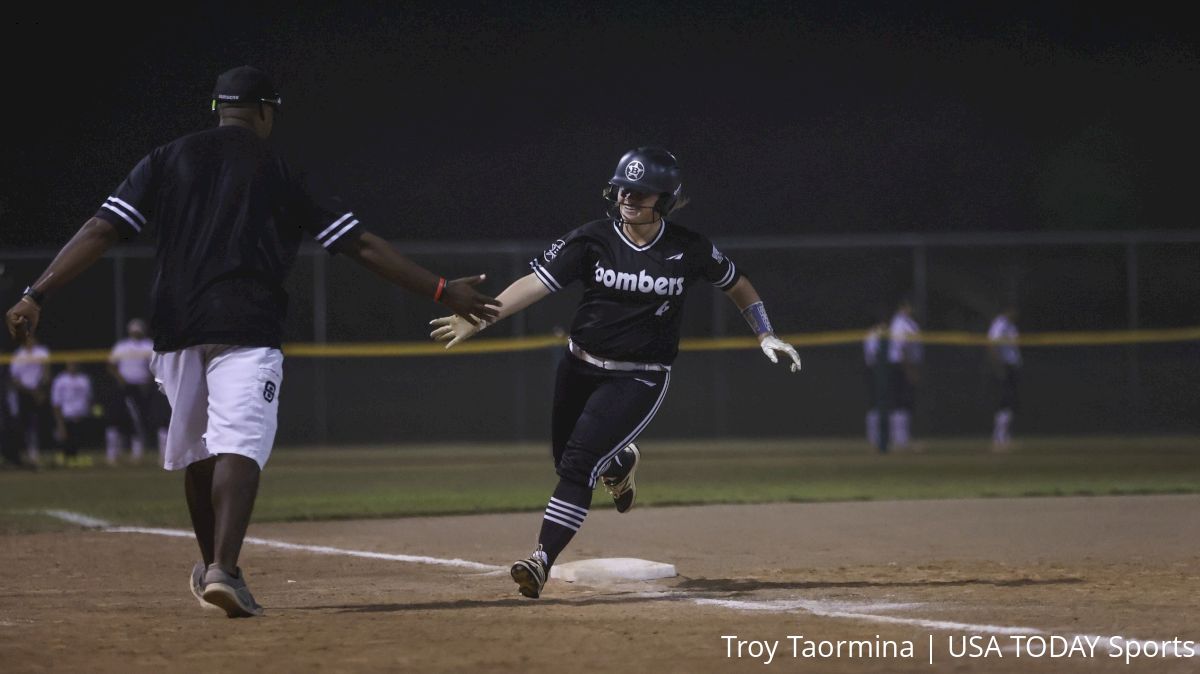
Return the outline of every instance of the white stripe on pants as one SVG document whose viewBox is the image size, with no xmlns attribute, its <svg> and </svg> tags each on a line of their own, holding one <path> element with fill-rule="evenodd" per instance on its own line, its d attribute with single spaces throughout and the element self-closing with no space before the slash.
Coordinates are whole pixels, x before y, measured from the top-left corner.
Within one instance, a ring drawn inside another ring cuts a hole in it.
<svg viewBox="0 0 1200 674">
<path fill-rule="evenodd" d="M 219 454 L 232 453 L 252 458 L 263 468 L 270 455 L 277 427 L 278 398 L 282 381 L 282 353 L 275 348 L 220 345 L 198 345 L 177 351 L 153 354 L 150 365 L 156 381 L 170 403 L 172 412 L 163 459 L 164 469 L 175 470 Z"/>
</svg>

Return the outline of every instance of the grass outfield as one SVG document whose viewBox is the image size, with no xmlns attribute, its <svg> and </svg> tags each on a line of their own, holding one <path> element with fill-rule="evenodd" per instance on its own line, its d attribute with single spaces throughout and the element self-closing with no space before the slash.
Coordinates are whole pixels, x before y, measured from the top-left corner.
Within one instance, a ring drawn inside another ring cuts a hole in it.
<svg viewBox="0 0 1200 674">
<path fill-rule="evenodd" d="M 679 504 L 962 498 L 1007 496 L 1094 495 L 1200 492 L 1200 437 L 1027 439 L 1007 454 L 992 454 L 980 440 L 932 440 L 917 452 L 882 456 L 869 451 L 862 442 L 846 440 L 645 441 L 638 476 L 640 506 Z M 541 510 L 556 480 L 546 449 L 541 445 L 469 445 L 277 449 L 264 475 L 254 521 L 356 518 L 532 510 Z M 188 527 L 181 474 L 146 466 L 0 473 L 0 532 L 54 530 L 64 525 L 37 512 L 48 509 L 70 510 L 118 523 Z M 608 497 L 598 489 L 595 504 L 607 508 Z"/>
</svg>

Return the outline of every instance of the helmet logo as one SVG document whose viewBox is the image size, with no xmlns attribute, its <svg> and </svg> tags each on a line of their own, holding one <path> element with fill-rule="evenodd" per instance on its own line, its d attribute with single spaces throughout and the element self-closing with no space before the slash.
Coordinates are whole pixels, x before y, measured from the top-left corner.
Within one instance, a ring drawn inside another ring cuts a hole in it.
<svg viewBox="0 0 1200 674">
<path fill-rule="evenodd" d="M 632 181 L 638 181 L 644 176 L 645 172 L 644 166 L 640 161 L 634 160 L 627 165 L 625 171 L 626 178 Z"/>
</svg>

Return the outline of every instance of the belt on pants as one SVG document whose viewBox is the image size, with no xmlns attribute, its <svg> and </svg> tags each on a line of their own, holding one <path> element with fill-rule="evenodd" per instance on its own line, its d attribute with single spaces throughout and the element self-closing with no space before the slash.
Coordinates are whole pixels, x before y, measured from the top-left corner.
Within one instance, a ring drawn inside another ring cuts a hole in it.
<svg viewBox="0 0 1200 674">
<path fill-rule="evenodd" d="M 577 358 L 602 369 L 616 371 L 670 371 L 670 366 L 659 364 L 618 361 L 600 358 L 589 353 L 581 348 L 573 342 L 568 340 L 568 351 Z"/>
</svg>

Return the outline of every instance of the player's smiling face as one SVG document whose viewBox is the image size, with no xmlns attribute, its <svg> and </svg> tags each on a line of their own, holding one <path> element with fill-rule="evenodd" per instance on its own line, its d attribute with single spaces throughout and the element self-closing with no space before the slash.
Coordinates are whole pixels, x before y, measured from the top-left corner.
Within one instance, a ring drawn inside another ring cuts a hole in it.
<svg viewBox="0 0 1200 674">
<path fill-rule="evenodd" d="M 618 204 L 622 221 L 628 224 L 634 225 L 649 224 L 657 221 L 658 215 L 654 210 L 654 206 L 658 198 L 657 194 L 639 192 L 622 187 L 618 192 Z"/>
</svg>

